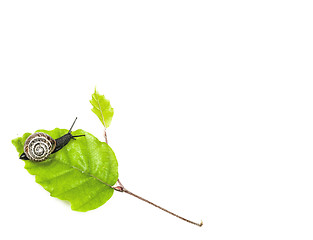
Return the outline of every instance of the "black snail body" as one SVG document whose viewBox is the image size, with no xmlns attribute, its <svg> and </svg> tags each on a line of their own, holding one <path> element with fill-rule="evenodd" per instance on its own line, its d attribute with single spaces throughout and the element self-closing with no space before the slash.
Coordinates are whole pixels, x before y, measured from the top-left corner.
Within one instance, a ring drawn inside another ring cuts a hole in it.
<svg viewBox="0 0 313 240">
<path fill-rule="evenodd" d="M 29 136 L 26 140 L 24 146 L 24 153 L 21 154 L 20 159 L 25 160 L 29 160 L 37 162 L 40 162 L 46 160 L 50 155 L 51 154 L 55 153 L 61 149 L 68 144 L 71 139 L 75 139 L 75 137 L 80 137 L 85 135 L 81 135 L 73 136 L 71 133 L 72 127 L 73 127 L 75 123 L 77 118 L 75 118 L 75 119 L 68 133 L 67 133 L 59 138 L 55 139 L 54 139 L 50 136 L 47 134 L 40 132 L 35 133 Z"/>
</svg>

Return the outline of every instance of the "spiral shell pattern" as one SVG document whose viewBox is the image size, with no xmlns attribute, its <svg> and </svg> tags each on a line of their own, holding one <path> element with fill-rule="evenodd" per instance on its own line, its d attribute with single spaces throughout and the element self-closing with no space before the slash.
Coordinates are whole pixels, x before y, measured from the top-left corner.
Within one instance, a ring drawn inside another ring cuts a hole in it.
<svg viewBox="0 0 313 240">
<path fill-rule="evenodd" d="M 47 134 L 41 132 L 37 132 L 29 136 L 26 140 L 24 146 L 24 151 L 29 160 L 40 162 L 46 160 L 49 156 L 54 150 L 56 145 L 56 141 L 51 137 Z"/>
</svg>

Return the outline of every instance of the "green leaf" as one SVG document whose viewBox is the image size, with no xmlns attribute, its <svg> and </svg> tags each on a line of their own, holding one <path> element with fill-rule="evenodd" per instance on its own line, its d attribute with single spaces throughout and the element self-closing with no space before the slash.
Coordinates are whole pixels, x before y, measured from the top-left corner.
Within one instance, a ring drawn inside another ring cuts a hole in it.
<svg viewBox="0 0 313 240">
<path fill-rule="evenodd" d="M 111 123 L 114 112 L 114 109 L 111 107 L 110 102 L 110 101 L 105 98 L 104 95 L 100 95 L 95 88 L 95 92 L 92 94 L 92 98 L 90 101 L 93 107 L 92 110 L 98 117 L 103 125 L 105 126 L 103 127 L 109 127 Z"/>
<path fill-rule="evenodd" d="M 71 133 L 77 135 L 85 134 L 85 137 L 81 137 L 71 141 L 63 148 L 54 154 L 51 154 L 47 160 L 42 162 L 33 162 L 25 159 L 25 168 L 30 174 L 35 175 L 36 182 L 49 192 L 52 196 L 60 199 L 69 201 L 73 210 L 85 212 L 97 208 L 102 205 L 111 198 L 114 190 L 105 184 L 114 185 L 118 178 L 118 164 L 114 153 L 110 147 L 105 143 L 100 141 L 91 134 L 82 130 L 77 130 Z M 19 155 L 23 153 L 23 147 L 26 139 L 31 133 L 26 133 L 22 137 L 11 140 L 16 149 Z M 41 130 L 36 131 L 46 133 L 55 139 L 67 133 L 69 130 L 57 128 L 51 131 Z"/>
</svg>

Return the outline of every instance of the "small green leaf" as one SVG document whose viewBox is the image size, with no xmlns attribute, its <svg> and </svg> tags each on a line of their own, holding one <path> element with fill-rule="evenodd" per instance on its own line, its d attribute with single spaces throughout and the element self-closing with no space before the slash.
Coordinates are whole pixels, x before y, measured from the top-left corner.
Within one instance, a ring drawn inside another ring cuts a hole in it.
<svg viewBox="0 0 313 240">
<path fill-rule="evenodd" d="M 62 149 L 49 157 L 46 161 L 40 162 L 33 162 L 25 159 L 25 169 L 31 174 L 36 176 L 36 181 L 54 197 L 69 201 L 73 210 L 85 212 L 97 208 L 102 205 L 111 198 L 114 190 L 105 184 L 114 185 L 118 178 L 118 164 L 114 153 L 110 147 L 105 143 L 100 141 L 91 134 L 82 130 L 77 130 L 71 133 L 77 135 L 85 134 L 85 137 L 81 137 L 76 140 L 72 140 Z M 24 136 L 11 140 L 19 155 L 23 153 L 23 147 L 26 139 L 31 133 L 25 133 Z M 55 139 L 67 133 L 69 130 L 57 128 L 51 131 L 41 130 L 36 131 L 46 133 Z"/>
<path fill-rule="evenodd" d="M 111 107 L 110 102 L 110 101 L 105 98 L 104 95 L 100 95 L 95 88 L 95 92 L 92 94 L 92 98 L 90 101 L 93 107 L 92 110 L 98 117 L 104 126 L 105 127 L 109 127 L 111 123 L 114 112 L 114 109 Z"/>
</svg>

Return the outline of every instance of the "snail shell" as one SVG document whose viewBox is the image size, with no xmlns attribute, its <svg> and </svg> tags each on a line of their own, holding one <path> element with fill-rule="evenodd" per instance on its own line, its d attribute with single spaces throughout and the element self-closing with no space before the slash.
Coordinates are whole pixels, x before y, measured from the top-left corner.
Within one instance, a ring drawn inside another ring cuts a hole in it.
<svg viewBox="0 0 313 240">
<path fill-rule="evenodd" d="M 20 155 L 20 159 L 25 160 L 30 160 L 36 162 L 40 162 L 46 160 L 49 156 L 51 154 L 55 153 L 60 150 L 69 143 L 70 140 L 73 139 L 75 140 L 76 137 L 81 137 L 86 135 L 82 134 L 84 135 L 78 135 L 74 136 L 70 133 L 77 119 L 77 117 L 76 117 L 69 131 L 64 135 L 54 140 L 53 138 L 46 134 L 41 132 L 38 132 L 31 135 L 26 139 L 24 146 L 24 152 Z"/>
<path fill-rule="evenodd" d="M 27 158 L 33 161 L 39 162 L 43 161 L 48 158 L 48 157 L 54 150 L 56 146 L 56 142 L 52 137 L 47 134 L 41 132 L 37 132 L 29 136 L 26 140 L 24 146 L 24 153 L 26 154 Z"/>
</svg>

